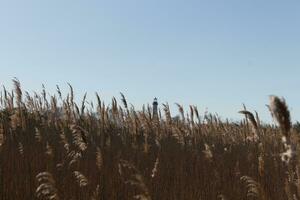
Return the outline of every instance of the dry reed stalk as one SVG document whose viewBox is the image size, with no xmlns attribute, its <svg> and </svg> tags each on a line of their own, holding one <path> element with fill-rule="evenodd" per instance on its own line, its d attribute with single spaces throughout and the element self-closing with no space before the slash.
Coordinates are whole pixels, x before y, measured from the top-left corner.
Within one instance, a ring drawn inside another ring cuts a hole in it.
<svg viewBox="0 0 300 200">
<path fill-rule="evenodd" d="M 96 165 L 99 171 L 100 170 L 101 170 L 103 166 L 103 158 L 101 150 L 98 146 L 97 148 L 96 153 Z"/>
<path fill-rule="evenodd" d="M 192 127 L 193 128 L 195 123 L 194 120 L 194 109 L 192 105 L 188 106 L 190 107 L 190 116 Z"/>
<path fill-rule="evenodd" d="M 153 166 L 151 177 L 154 178 L 155 178 L 156 175 L 158 171 L 159 160 L 158 156 L 155 162 L 154 167 Z"/>
</svg>

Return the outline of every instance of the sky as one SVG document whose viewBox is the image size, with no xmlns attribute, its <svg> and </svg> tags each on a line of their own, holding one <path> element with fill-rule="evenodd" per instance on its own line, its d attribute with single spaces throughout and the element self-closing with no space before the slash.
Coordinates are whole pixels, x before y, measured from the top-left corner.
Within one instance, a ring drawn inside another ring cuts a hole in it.
<svg viewBox="0 0 300 200">
<path fill-rule="evenodd" d="M 264 121 L 269 122 L 271 117 L 266 107 L 269 95 L 277 95 L 285 98 L 291 111 L 293 121 L 300 120 L 300 36 L 300 0 L 294 0 L 174 0 L 112 0 L 108 1 L 96 0 L 83 1 L 79 0 L 26 0 L 0 1 L 0 84 L 12 89 L 12 78 L 17 77 L 21 82 L 22 88 L 27 91 L 40 91 L 43 83 L 50 94 L 55 94 L 57 84 L 67 93 L 69 82 L 74 87 L 76 96 L 80 99 L 86 91 L 90 99 L 94 99 L 94 92 L 98 91 L 107 104 L 113 96 L 120 100 L 119 92 L 123 92 L 129 102 L 137 107 L 151 102 L 156 96 L 160 103 L 168 102 L 174 113 L 176 109 L 175 102 L 184 105 L 196 105 L 202 114 L 206 111 L 217 113 L 224 119 L 240 120 L 242 116 L 237 113 L 244 102 L 250 111 L 257 111 Z"/>
</svg>

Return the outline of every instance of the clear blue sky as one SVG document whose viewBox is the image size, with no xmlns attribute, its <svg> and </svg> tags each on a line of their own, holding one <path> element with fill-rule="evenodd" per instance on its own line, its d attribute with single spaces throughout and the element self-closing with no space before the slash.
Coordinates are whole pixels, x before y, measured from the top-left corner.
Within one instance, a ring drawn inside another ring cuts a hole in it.
<svg viewBox="0 0 300 200">
<path fill-rule="evenodd" d="M 80 98 L 86 90 L 91 98 L 96 90 L 107 100 L 114 96 L 119 97 L 119 92 L 123 92 L 131 103 L 138 106 L 144 103 L 150 103 L 156 95 L 160 102 L 168 102 L 175 109 L 174 103 L 177 102 L 185 105 L 196 104 L 202 114 L 207 107 L 210 112 L 217 112 L 224 118 L 239 119 L 243 117 L 236 113 L 244 102 L 251 111 L 257 110 L 265 121 L 270 121 L 270 116 L 265 106 L 268 102 L 268 95 L 273 94 L 285 97 L 291 109 L 293 120 L 300 120 L 300 0 L 181 0 L 112 0 L 108 1 L 94 0 L 84 1 L 80 0 L 26 0 L 0 2 L 0 84 L 10 87 L 12 77 L 18 77 L 24 89 L 29 91 L 40 90 L 43 82 L 50 93 L 55 92 L 55 85 L 59 84 L 63 89 L 67 89 L 67 82 L 71 82 Z"/>
</svg>

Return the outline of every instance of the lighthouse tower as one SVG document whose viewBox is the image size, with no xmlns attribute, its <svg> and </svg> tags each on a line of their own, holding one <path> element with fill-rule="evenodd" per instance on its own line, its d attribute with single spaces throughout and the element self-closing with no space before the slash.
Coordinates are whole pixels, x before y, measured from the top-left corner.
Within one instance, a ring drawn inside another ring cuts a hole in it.
<svg viewBox="0 0 300 200">
<path fill-rule="evenodd" d="M 157 98 L 154 98 L 153 105 L 153 118 L 159 117 L 158 116 L 158 105 Z"/>
</svg>

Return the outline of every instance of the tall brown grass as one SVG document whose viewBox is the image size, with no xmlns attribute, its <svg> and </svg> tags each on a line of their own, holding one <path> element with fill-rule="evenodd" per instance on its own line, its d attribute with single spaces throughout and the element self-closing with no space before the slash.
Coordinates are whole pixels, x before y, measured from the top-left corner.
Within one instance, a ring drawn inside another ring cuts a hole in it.
<svg viewBox="0 0 300 200">
<path fill-rule="evenodd" d="M 196 200 L 226 199 L 230 200 L 257 199 L 271 200 L 300 199 L 300 172 L 298 155 L 299 149 L 299 139 L 297 131 L 291 127 L 290 115 L 286 102 L 278 97 L 272 97 L 269 108 L 279 127 L 261 124 L 257 112 L 255 116 L 245 109 L 239 113 L 246 115 L 246 120 L 242 120 L 238 123 L 220 120 L 217 116 L 206 113 L 202 117 L 196 106 L 190 106 L 189 113 L 185 112 L 183 106 L 177 104 L 181 116 L 177 120 L 173 118 L 168 104 L 164 104 L 158 115 L 154 117 L 151 106 L 145 107 L 140 111 L 133 109 L 121 93 L 121 105 L 114 97 L 110 106 L 105 105 L 98 94 L 96 94 L 97 105 L 87 104 L 86 94 L 79 106 L 74 99 L 75 92 L 70 84 L 70 93 L 64 98 L 58 86 L 56 95 L 48 96 L 44 88 L 41 94 L 30 95 L 22 90 L 19 81 L 14 79 L 14 91 L 8 91 L 4 88 L 0 97 L 1 110 L 0 115 L 0 199 L 6 200 L 23 199 L 114 199 L 146 199 L 180 200 L 187 199 Z M 287 139 L 282 142 L 282 135 Z"/>
</svg>

